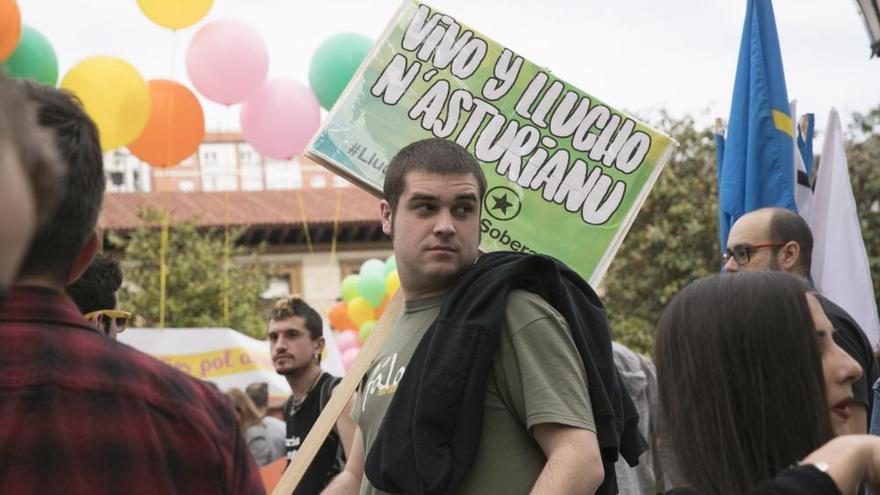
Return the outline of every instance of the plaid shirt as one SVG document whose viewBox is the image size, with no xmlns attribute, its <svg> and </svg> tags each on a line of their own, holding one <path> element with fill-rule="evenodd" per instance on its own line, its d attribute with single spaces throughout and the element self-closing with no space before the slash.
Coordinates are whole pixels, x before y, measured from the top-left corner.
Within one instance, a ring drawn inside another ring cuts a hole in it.
<svg viewBox="0 0 880 495">
<path fill-rule="evenodd" d="M 70 297 L 49 288 L 16 286 L 0 304 L 0 494 L 38 494 L 260 494 L 265 493 L 256 465 L 250 456 L 229 399 L 204 384 L 132 348 L 101 335 L 82 316 Z"/>
</svg>

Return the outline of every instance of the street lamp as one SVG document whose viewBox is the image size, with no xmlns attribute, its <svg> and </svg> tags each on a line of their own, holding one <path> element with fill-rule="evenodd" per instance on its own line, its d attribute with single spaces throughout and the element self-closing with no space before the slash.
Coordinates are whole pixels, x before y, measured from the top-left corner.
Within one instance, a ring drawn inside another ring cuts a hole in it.
<svg viewBox="0 0 880 495">
<path fill-rule="evenodd" d="M 856 0 L 859 6 L 871 41 L 871 45 L 872 57 L 876 56 L 880 57 L 880 7 L 878 7 L 878 0 Z"/>
</svg>

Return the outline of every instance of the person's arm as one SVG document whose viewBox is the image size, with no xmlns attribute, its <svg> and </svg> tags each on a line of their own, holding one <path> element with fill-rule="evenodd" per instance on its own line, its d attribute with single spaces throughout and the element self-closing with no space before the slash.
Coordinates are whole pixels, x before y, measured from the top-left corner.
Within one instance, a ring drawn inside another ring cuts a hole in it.
<svg viewBox="0 0 880 495">
<path fill-rule="evenodd" d="M 357 425 L 351 417 L 351 411 L 353 406 L 357 399 L 357 394 L 354 394 L 345 407 L 336 422 L 336 429 L 343 447 L 347 460 L 351 455 L 353 441 L 357 429 Z"/>
<path fill-rule="evenodd" d="M 532 494 L 580 494 L 593 495 L 604 480 L 604 470 L 595 433 L 589 430 L 553 423 L 542 423 L 534 426 L 532 430 L 534 437 L 547 457 L 547 461 L 531 491 Z"/>
<path fill-rule="evenodd" d="M 271 462 L 272 458 L 271 446 L 268 438 L 267 437 L 265 428 L 261 428 L 260 432 L 250 434 L 247 439 L 248 448 L 258 466 L 263 466 Z"/>
<path fill-rule="evenodd" d="M 844 435 L 830 441 L 812 453 L 803 460 L 803 464 L 816 464 L 829 475 L 843 494 L 853 494 L 861 482 L 866 483 L 876 493 L 880 486 L 880 437 L 868 435 Z"/>
<path fill-rule="evenodd" d="M 322 492 L 323 495 L 354 495 L 358 493 L 363 476 L 364 462 L 364 448 L 363 437 L 359 427 L 356 424 L 351 447 L 344 470 L 338 474 Z"/>
</svg>

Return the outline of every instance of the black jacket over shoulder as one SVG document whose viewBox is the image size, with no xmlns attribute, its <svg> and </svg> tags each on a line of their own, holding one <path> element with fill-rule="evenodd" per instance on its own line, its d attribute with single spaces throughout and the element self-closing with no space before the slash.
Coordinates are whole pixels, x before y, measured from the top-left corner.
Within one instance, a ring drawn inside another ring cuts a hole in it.
<svg viewBox="0 0 880 495">
<path fill-rule="evenodd" d="M 453 493 L 466 477 L 474 461 L 480 443 L 486 381 L 499 342 L 509 291 L 523 289 L 541 296 L 566 319 L 585 369 L 605 475 L 599 494 L 617 493 L 614 465 L 620 452 L 630 465 L 637 465 L 639 455 L 648 448 L 638 429 L 638 415 L 630 397 L 625 393 L 613 361 L 609 328 L 603 305 L 594 291 L 580 276 L 560 262 L 547 256 L 497 252 L 482 256 L 459 280 L 443 302 L 438 316 L 420 342 L 396 391 L 365 462 L 365 473 L 374 486 L 384 491 L 409 494 L 444 495 Z"/>
</svg>

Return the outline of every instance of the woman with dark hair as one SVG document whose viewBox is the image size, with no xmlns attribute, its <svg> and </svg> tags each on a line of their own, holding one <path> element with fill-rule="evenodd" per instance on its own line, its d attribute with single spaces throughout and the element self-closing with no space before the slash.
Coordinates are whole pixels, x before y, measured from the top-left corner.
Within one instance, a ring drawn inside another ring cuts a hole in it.
<svg viewBox="0 0 880 495">
<path fill-rule="evenodd" d="M 779 272 L 757 272 L 707 277 L 691 284 L 675 297 L 658 321 L 656 336 L 656 359 L 661 414 L 667 419 L 669 443 L 688 488 L 673 492 L 719 495 L 754 493 L 839 493 L 838 487 L 849 493 L 861 480 L 875 481 L 870 458 L 880 458 L 880 439 L 863 436 L 846 437 L 823 446 L 836 434 L 847 433 L 853 382 L 860 376 L 861 369 L 832 339 L 833 329 L 811 290 L 801 279 Z M 858 453 L 875 448 L 878 454 L 855 458 L 840 451 L 843 446 Z M 822 464 L 782 471 L 806 457 Z M 762 480 L 772 480 L 768 483 L 758 488 Z"/>
</svg>

